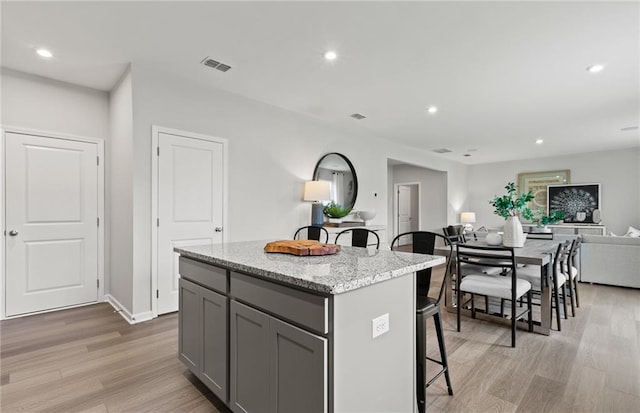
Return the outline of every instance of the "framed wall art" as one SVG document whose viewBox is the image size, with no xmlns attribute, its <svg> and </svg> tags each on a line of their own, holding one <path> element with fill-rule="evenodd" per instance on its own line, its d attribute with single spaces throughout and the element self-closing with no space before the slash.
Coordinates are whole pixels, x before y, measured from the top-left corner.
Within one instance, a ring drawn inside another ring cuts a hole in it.
<svg viewBox="0 0 640 413">
<path fill-rule="evenodd" d="M 557 170 L 555 171 L 529 172 L 518 174 L 518 186 L 520 194 L 530 191 L 534 194 L 534 198 L 528 205 L 531 209 L 536 210 L 543 209 L 546 215 L 548 213 L 547 188 L 550 185 L 568 184 L 570 181 L 570 170 Z"/>
<path fill-rule="evenodd" d="M 572 184 L 570 185 L 550 185 L 548 188 L 548 208 L 551 210 L 563 210 L 565 214 L 564 223 L 581 223 L 590 224 L 599 223 L 594 220 L 594 211 L 600 210 L 600 184 Z"/>
</svg>

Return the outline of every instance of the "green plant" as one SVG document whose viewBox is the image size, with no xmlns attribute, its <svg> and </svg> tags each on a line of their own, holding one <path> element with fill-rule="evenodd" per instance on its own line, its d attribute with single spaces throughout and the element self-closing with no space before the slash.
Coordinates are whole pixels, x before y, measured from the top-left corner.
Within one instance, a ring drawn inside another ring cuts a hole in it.
<svg viewBox="0 0 640 413">
<path fill-rule="evenodd" d="M 558 210 L 552 210 L 548 215 L 543 212 L 545 211 L 541 209 L 536 211 L 535 212 L 534 217 L 531 221 L 538 226 L 542 227 L 547 225 L 554 224 L 564 219 L 565 214 L 564 211 Z"/>
<path fill-rule="evenodd" d="M 345 206 L 331 202 L 325 206 L 323 210 L 324 214 L 330 218 L 341 218 L 347 215 L 351 212 L 351 207 Z"/>
<path fill-rule="evenodd" d="M 506 219 L 512 216 L 517 216 L 519 215 L 528 220 L 532 220 L 534 216 L 533 212 L 527 205 L 527 203 L 535 198 L 531 191 L 520 195 L 518 195 L 515 183 L 509 182 L 505 187 L 507 194 L 502 196 L 495 196 L 489 203 L 495 208 L 494 213 Z"/>
</svg>

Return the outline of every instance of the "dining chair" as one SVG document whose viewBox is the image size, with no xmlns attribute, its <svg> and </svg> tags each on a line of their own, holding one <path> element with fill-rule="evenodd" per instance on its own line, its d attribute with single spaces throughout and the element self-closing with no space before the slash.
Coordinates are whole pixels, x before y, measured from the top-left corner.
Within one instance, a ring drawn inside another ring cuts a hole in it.
<svg viewBox="0 0 640 413">
<path fill-rule="evenodd" d="M 528 313 L 528 331 L 533 332 L 531 282 L 517 278 L 517 270 L 514 249 L 510 247 L 496 247 L 480 245 L 456 244 L 457 266 L 457 276 L 456 280 L 457 288 L 456 300 L 457 304 L 457 332 L 461 331 L 461 307 L 471 302 L 471 312 L 472 318 L 476 318 L 476 310 L 474 301 L 475 295 L 481 295 L 487 297 L 493 297 L 511 301 L 511 311 L 509 315 L 511 319 L 511 346 L 516 347 L 516 321 Z M 466 271 L 464 263 L 471 263 L 475 266 L 494 268 L 507 269 L 507 274 L 499 275 Z M 518 298 L 527 295 L 527 308 L 517 313 Z M 465 292 L 471 295 L 470 299 L 463 303 L 461 298 Z M 485 309 L 489 304 L 485 303 Z"/>
<path fill-rule="evenodd" d="M 294 240 L 299 239 L 305 239 L 298 236 L 302 237 L 306 230 L 307 235 L 306 240 L 314 240 L 319 241 L 324 243 L 328 243 L 329 235 L 328 231 L 324 228 L 319 226 L 305 226 L 300 228 L 295 232 L 294 236 Z M 321 241 L 322 236 L 324 236 L 324 241 Z"/>
<path fill-rule="evenodd" d="M 527 239 L 536 239 L 549 240 L 553 240 L 554 236 L 553 232 L 525 232 L 527 235 Z"/>
<path fill-rule="evenodd" d="M 343 230 L 337 234 L 335 240 L 335 244 L 339 244 L 338 243 L 340 236 L 351 233 L 351 246 L 358 247 L 367 247 L 371 245 L 368 241 L 370 235 L 374 237 L 375 241 L 375 246 L 377 250 L 380 245 L 380 240 L 377 232 L 370 230 L 362 228 L 353 228 L 351 229 Z"/>
<path fill-rule="evenodd" d="M 425 413 L 426 389 L 436 380 L 444 374 L 446 381 L 449 395 L 453 395 L 446 352 L 440 309 L 440 302 L 443 296 L 445 284 L 452 265 L 453 245 L 443 236 L 436 233 L 424 231 L 416 231 L 399 234 L 391 242 L 391 250 L 397 249 L 401 239 L 410 239 L 411 245 L 411 252 L 423 254 L 434 254 L 437 241 L 449 247 L 449 251 L 445 265 L 445 271 L 437 297 L 429 297 L 432 267 L 427 269 L 416 272 L 416 345 L 417 397 L 419 412 Z M 433 316 L 440 354 L 440 361 L 426 356 L 426 321 Z M 426 368 L 427 360 L 434 362 L 442 367 L 439 372 L 430 379 L 426 379 L 427 372 Z"/>
<path fill-rule="evenodd" d="M 448 238 L 452 242 L 466 242 L 466 238 L 464 234 L 464 226 L 460 225 L 450 225 L 443 228 L 444 236 Z"/>
<path fill-rule="evenodd" d="M 557 330 L 561 332 L 560 297 L 562 300 L 564 314 L 564 318 L 567 319 L 567 294 L 566 289 L 567 277 L 564 271 L 569 255 L 569 251 L 570 241 L 559 243 L 553 258 L 551 280 L 552 278 L 552 290 L 553 304 L 550 309 L 551 313 L 551 319 L 553 319 L 553 306 L 556 310 Z M 531 282 L 533 293 L 542 293 L 542 283 L 539 266 L 518 267 L 517 277 Z"/>
<path fill-rule="evenodd" d="M 579 266 L 578 262 L 579 258 L 579 252 L 582 240 L 582 238 L 578 237 L 573 240 L 569 252 L 569 258 L 567 261 L 565 269 L 565 273 L 567 277 L 567 281 L 570 298 L 572 312 L 572 316 L 575 316 L 575 308 L 579 307 L 578 282 Z"/>
</svg>

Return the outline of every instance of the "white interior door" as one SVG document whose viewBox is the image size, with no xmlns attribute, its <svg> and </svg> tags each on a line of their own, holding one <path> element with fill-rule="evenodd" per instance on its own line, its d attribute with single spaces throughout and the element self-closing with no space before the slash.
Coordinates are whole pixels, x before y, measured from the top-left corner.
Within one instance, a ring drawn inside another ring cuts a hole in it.
<svg viewBox="0 0 640 413">
<path fill-rule="evenodd" d="M 223 155 L 223 145 L 220 143 L 159 132 L 158 137 L 158 224 L 157 283 L 157 314 L 178 311 L 178 254 L 172 250 L 177 246 L 216 243 L 222 242 L 223 191 L 224 174 Z"/>
<path fill-rule="evenodd" d="M 411 231 L 411 188 L 407 186 L 398 186 L 398 234 L 400 234 Z M 410 242 L 410 237 L 402 237 L 399 241 L 399 245 L 404 245 Z"/>
<path fill-rule="evenodd" d="M 7 132 L 5 136 L 6 222 L 6 315 L 9 316 L 98 301 L 98 185 L 97 144 Z"/>
</svg>

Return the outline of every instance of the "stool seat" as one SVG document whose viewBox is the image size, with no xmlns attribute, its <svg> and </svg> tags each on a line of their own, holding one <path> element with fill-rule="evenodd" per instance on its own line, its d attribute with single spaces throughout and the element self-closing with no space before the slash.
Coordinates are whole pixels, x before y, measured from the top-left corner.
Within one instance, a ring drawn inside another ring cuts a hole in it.
<svg viewBox="0 0 640 413">
<path fill-rule="evenodd" d="M 426 315 L 424 316 L 429 316 L 433 314 L 433 312 L 438 311 L 437 306 L 439 306 L 439 301 L 435 298 L 424 296 L 417 296 L 416 301 L 416 313 Z"/>
</svg>

